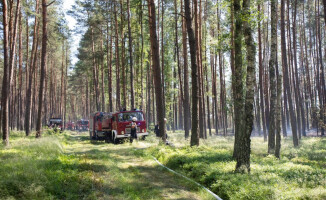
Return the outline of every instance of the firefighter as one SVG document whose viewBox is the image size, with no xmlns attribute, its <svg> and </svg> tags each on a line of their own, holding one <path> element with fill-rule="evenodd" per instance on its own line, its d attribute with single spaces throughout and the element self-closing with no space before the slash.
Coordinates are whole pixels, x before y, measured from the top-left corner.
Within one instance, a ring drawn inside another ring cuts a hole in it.
<svg viewBox="0 0 326 200">
<path fill-rule="evenodd" d="M 131 126 L 131 130 L 130 143 L 134 142 L 133 141 L 133 139 L 137 139 L 137 125 L 136 123 L 137 119 L 138 118 L 134 117 L 133 116 Z"/>
<path fill-rule="evenodd" d="M 170 143 L 167 139 L 168 138 L 166 126 L 167 122 L 167 120 L 165 117 L 164 119 L 165 133 L 164 133 L 166 137 L 166 143 L 168 146 Z M 159 124 L 155 125 L 154 131 L 156 135 L 156 137 L 160 137 L 159 132 L 159 125 L 157 125 Z"/>
</svg>

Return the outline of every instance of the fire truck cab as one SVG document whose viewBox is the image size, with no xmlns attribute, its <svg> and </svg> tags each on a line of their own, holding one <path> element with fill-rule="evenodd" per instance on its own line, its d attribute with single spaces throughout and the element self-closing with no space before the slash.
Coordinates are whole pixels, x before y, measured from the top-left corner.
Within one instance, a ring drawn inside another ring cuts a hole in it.
<svg viewBox="0 0 326 200">
<path fill-rule="evenodd" d="M 62 132 L 63 130 L 63 122 L 61 118 L 50 118 L 49 120 L 48 127 L 51 128 L 59 128 Z"/>
<path fill-rule="evenodd" d="M 89 121 L 87 120 L 82 119 L 78 121 L 77 120 L 76 129 L 76 130 L 81 131 L 87 131 L 89 128 Z"/>
<path fill-rule="evenodd" d="M 97 112 L 91 115 L 89 122 L 89 131 L 91 140 L 104 140 L 108 143 L 110 141 L 114 143 L 118 143 L 121 139 L 125 138 L 129 138 L 131 135 L 131 126 L 132 118 L 135 117 L 137 118 L 137 137 L 145 139 L 146 136 L 148 136 L 148 133 L 146 129 L 146 123 L 143 112 L 139 110 L 134 110 L 130 111 L 122 111 L 113 113 Z"/>
</svg>

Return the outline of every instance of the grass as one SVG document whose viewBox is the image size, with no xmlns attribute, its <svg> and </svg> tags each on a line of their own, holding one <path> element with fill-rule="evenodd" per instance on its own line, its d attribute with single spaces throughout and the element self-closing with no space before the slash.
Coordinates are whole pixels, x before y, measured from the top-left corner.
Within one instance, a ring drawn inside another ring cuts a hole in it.
<svg viewBox="0 0 326 200">
<path fill-rule="evenodd" d="M 44 131 L 46 132 L 41 139 L 35 139 L 34 136 L 25 137 L 23 132 L 12 132 L 10 147 L 0 146 L 0 199 L 119 199 L 212 199 L 204 191 L 185 181 L 169 173 L 157 165 L 154 161 L 141 156 L 142 148 L 147 147 L 156 143 L 155 137 L 150 137 L 148 141 L 135 143 L 131 145 L 128 143 L 116 145 L 99 142 L 90 142 L 86 132 L 84 133 L 68 132 L 61 133 L 50 131 Z"/>
<path fill-rule="evenodd" d="M 195 180 L 209 188 L 223 199 L 288 199 L 326 199 L 326 138 L 302 138 L 300 148 L 293 148 L 292 139 L 290 138 L 283 139 L 281 153 L 282 158 L 280 160 L 271 155 L 267 155 L 267 143 L 262 140 L 264 138 L 252 137 L 251 174 L 242 174 L 234 173 L 235 162 L 232 158 L 233 142 L 233 137 L 214 137 L 202 142 L 201 146 L 189 148 L 189 141 L 183 140 L 183 133 L 172 133 L 170 138 L 175 147 L 165 146 L 154 146 L 148 149 L 144 150 L 143 155 L 153 155 L 166 165 L 171 168 Z"/>
<path fill-rule="evenodd" d="M 61 133 L 47 130 L 41 139 L 35 139 L 34 136 L 25 137 L 23 132 L 11 132 L 11 147 L 0 146 L 0 199 L 146 199 L 213 199 L 208 193 L 189 182 L 168 172 L 153 161 L 151 155 L 155 156 L 161 162 L 170 168 L 183 174 L 204 185 L 225 200 L 232 199 L 326 199 L 326 138 L 302 138 L 299 148 L 293 148 L 291 137 L 282 140 L 281 159 L 277 159 L 273 156 L 267 154 L 267 145 L 262 138 L 252 137 L 251 174 L 234 174 L 235 162 L 232 158 L 233 145 L 234 141 L 232 137 L 211 137 L 207 140 L 202 140 L 199 147 L 189 147 L 189 140 L 183 139 L 183 132 L 169 133 L 169 139 L 173 146 L 158 145 L 158 140 L 153 136 L 148 137 L 146 141 L 139 141 L 132 144 L 126 143 L 117 145 L 100 142 L 90 142 L 87 133 L 67 132 Z"/>
</svg>

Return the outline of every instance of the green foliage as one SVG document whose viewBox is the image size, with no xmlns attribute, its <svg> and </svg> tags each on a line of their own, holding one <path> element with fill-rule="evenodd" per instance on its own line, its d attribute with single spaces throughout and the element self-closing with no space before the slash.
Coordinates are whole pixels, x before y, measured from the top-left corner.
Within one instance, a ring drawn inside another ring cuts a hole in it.
<svg viewBox="0 0 326 200">
<path fill-rule="evenodd" d="M 267 144 L 263 142 L 263 138 L 252 138 L 251 174 L 239 174 L 234 172 L 235 166 L 235 162 L 232 158 L 232 150 L 233 140 L 229 138 L 214 137 L 209 139 L 204 146 L 189 148 L 186 143 L 181 144 L 175 139 L 177 148 L 168 146 L 153 147 L 146 150 L 147 154 L 153 155 L 170 168 L 180 172 L 202 184 L 209 188 L 223 199 L 309 199 L 326 199 L 326 172 L 325 168 L 326 158 L 326 140 L 318 138 L 303 138 L 301 147 L 297 149 L 293 148 L 292 139 L 288 138 L 284 139 L 282 145 L 282 158 L 279 160 L 271 155 L 267 155 Z"/>
<path fill-rule="evenodd" d="M 75 199 L 88 198 L 92 196 L 94 192 L 92 188 L 95 184 L 100 184 L 100 180 L 94 180 L 92 174 L 92 169 L 97 166 L 86 163 L 79 157 L 63 154 L 63 148 L 57 137 L 47 137 L 41 139 L 23 138 L 16 140 L 11 148 L 4 149 L 0 149 L 0 199 L 6 199 L 10 198 L 19 199 Z M 99 170 L 106 170 L 102 167 L 100 167 Z"/>
<path fill-rule="evenodd" d="M 153 161 L 144 159 L 147 155 L 145 151 L 137 149 L 142 149 L 147 145 L 156 143 L 156 138 L 151 136 L 145 141 L 140 141 L 134 142 L 132 146 L 128 143 L 116 145 L 102 142 L 91 142 L 87 133 L 75 133 L 71 132 L 55 133 L 51 130 L 47 130 L 52 134 L 43 134 L 43 138 L 39 139 L 35 139 L 35 133 L 32 133 L 30 137 L 25 137 L 21 132 L 12 132 L 16 137 L 11 140 L 12 146 L 5 148 L 0 145 L 0 199 L 127 199 L 132 200 L 139 199 L 187 199 L 196 195 L 196 199 L 210 199 L 204 194 L 200 194 L 197 187 L 188 186 L 189 183 L 180 180 L 162 169 L 157 167 Z"/>
<path fill-rule="evenodd" d="M 0 146 L 0 199 L 105 199 L 113 197 L 120 199 L 172 199 L 185 194 L 169 194 L 166 198 L 164 191 L 171 187 L 179 189 L 180 185 L 187 185 L 187 190 L 198 191 L 197 187 L 179 178 L 175 181 L 165 174 L 165 170 L 153 166 L 152 155 L 159 159 L 165 165 L 193 179 L 207 187 L 224 199 L 326 199 L 326 171 L 325 167 L 326 159 L 326 138 L 302 138 L 300 148 L 293 148 L 292 138 L 283 138 L 281 160 L 267 154 L 267 147 L 262 138 L 252 138 L 251 173 L 247 174 L 234 173 L 235 162 L 232 158 L 233 145 L 234 141 L 232 137 L 212 137 L 207 140 L 202 140 L 200 147 L 188 147 L 190 141 L 183 139 L 184 133 L 180 131 L 175 133 L 169 132 L 169 140 L 174 146 L 161 145 L 157 146 L 157 139 L 153 134 L 144 141 L 139 141 L 135 144 L 131 145 L 127 143 L 116 145 L 99 142 L 90 142 L 87 133 L 80 134 L 68 132 L 58 133 L 49 128 L 41 139 L 35 139 L 35 132 L 28 137 L 24 137 L 24 132 L 11 132 L 12 143 L 10 147 Z M 204 195 L 202 199 L 210 199 Z"/>
</svg>

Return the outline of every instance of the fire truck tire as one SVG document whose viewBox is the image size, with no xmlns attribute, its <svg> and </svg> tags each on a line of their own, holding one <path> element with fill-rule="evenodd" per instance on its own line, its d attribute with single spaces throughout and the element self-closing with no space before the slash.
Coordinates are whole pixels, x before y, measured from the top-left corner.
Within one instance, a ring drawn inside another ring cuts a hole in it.
<svg viewBox="0 0 326 200">
<path fill-rule="evenodd" d="M 115 138 L 113 143 L 116 144 L 118 144 L 122 141 L 120 139 L 116 138 Z"/>
<path fill-rule="evenodd" d="M 99 139 L 97 132 L 98 131 L 94 131 L 95 134 L 94 139 L 97 140 Z"/>
<path fill-rule="evenodd" d="M 146 139 L 146 136 L 143 136 L 139 139 L 144 140 Z"/>
<path fill-rule="evenodd" d="M 110 139 L 111 135 L 110 133 L 106 133 L 105 136 L 105 142 L 108 143 L 111 141 L 111 137 Z"/>
</svg>

